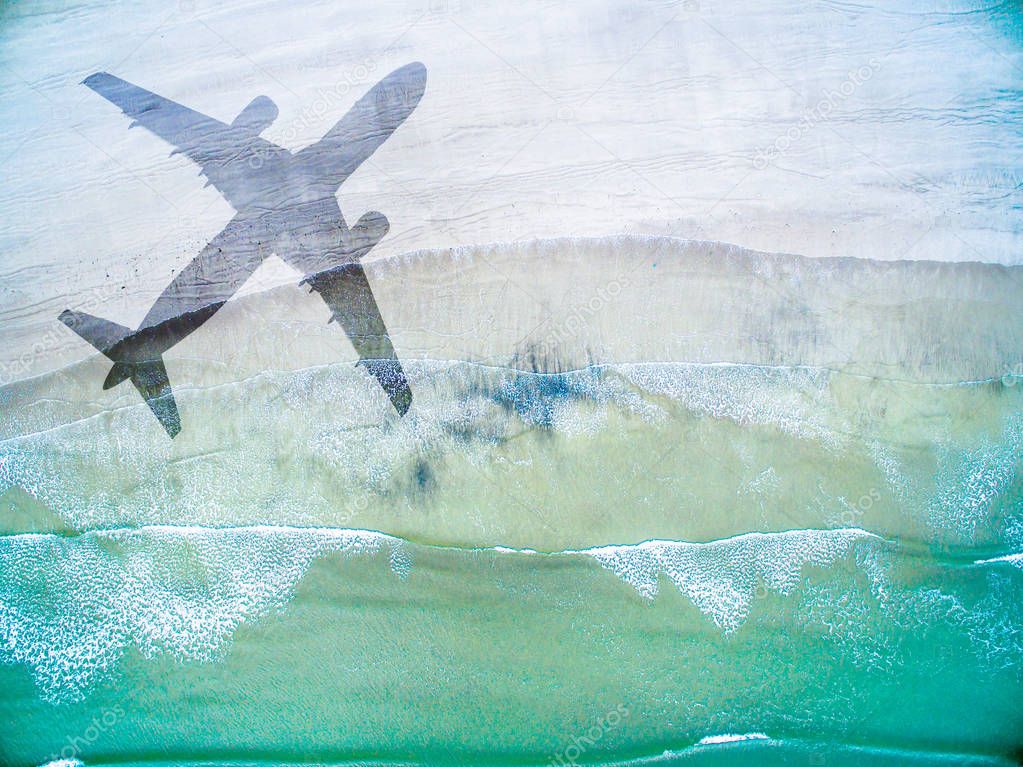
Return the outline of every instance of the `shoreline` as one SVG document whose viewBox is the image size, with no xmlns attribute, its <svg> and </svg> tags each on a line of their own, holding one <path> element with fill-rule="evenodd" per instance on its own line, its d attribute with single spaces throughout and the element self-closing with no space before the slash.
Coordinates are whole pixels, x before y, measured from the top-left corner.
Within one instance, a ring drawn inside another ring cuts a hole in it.
<svg viewBox="0 0 1023 767">
<path fill-rule="evenodd" d="M 543 368 L 553 361 L 561 370 L 594 364 L 652 361 L 822 367 L 872 377 L 940 383 L 994 379 L 1023 370 L 1023 267 L 976 262 L 878 261 L 848 257 L 811 257 L 754 251 L 725 243 L 664 237 L 622 235 L 608 238 L 567 238 L 413 251 L 402 255 L 367 259 L 365 269 L 401 359 L 445 359 L 504 365 L 533 358 Z M 167 354 L 168 365 L 188 377 L 187 360 L 214 360 L 238 374 L 265 368 L 296 369 L 355 356 L 319 302 L 294 283 L 236 297 L 196 333 Z M 94 356 L 94 351 L 61 326 L 55 315 L 43 341 L 13 338 L 4 355 L 2 384 L 51 374 Z M 90 313 L 125 322 L 115 303 L 100 302 Z"/>
</svg>

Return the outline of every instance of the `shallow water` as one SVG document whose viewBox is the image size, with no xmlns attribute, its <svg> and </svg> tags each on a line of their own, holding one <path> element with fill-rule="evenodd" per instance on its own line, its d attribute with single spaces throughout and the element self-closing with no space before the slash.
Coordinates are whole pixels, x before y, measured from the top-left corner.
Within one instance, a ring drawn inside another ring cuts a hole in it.
<svg viewBox="0 0 1023 767">
<path fill-rule="evenodd" d="M 0 388 L 0 521 L 0 719 L 18 723 L 0 742 L 0 762 L 26 766 L 63 758 L 94 764 L 586 764 L 1003 764 L 1020 750 L 1023 668 L 1023 381 L 1015 364 L 1021 344 L 1016 270 L 979 264 L 828 262 L 750 252 L 720 244 L 618 237 L 416 254 L 372 265 L 371 278 L 384 303 L 400 289 L 413 298 L 388 310 L 415 399 L 402 419 L 303 293 L 278 289 L 231 303 L 168 363 L 185 429 L 173 442 L 129 388 L 99 390 L 107 365 L 96 357 Z M 552 279 L 513 304 L 494 275 L 521 271 L 541 258 Z M 574 272 L 570 301 L 556 297 Z"/>
<path fill-rule="evenodd" d="M 744 365 L 612 364 L 561 373 L 541 373 L 469 363 L 407 362 L 417 404 L 405 419 L 397 419 L 369 376 L 347 363 L 297 371 L 265 373 L 233 384 L 177 391 L 182 410 L 194 425 L 173 442 L 166 439 L 144 404 L 125 391 L 125 406 L 111 410 L 41 397 L 39 381 L 19 392 L 12 386 L 0 429 L 11 436 L 0 443 L 0 490 L 5 490 L 7 531 L 87 530 L 156 524 L 226 526 L 269 524 L 374 529 L 421 542 L 461 546 L 509 546 L 551 551 L 649 540 L 707 541 L 748 532 L 823 527 L 857 527 L 922 548 L 1004 553 L 1023 545 L 1023 384 L 1015 376 L 949 386 L 888 381 L 819 369 Z"/>
<path fill-rule="evenodd" d="M 80 402 L 37 396 L 45 380 L 5 389 L 4 441 L 0 445 L 8 535 L 0 539 L 1 718 L 20 723 L 2 742 L 3 763 L 34 764 L 69 755 L 91 764 L 214 761 L 228 763 L 629 763 L 932 764 L 1003 758 L 1019 747 L 1023 644 L 1021 456 L 1023 387 L 1013 377 L 953 385 L 899 383 L 815 368 L 676 364 L 610 364 L 554 374 L 471 363 L 423 361 L 407 365 L 416 396 L 415 411 L 400 421 L 365 373 L 346 364 L 263 374 L 229 385 L 179 390 L 178 402 L 196 425 L 171 444 L 142 403 L 82 412 Z"/>
</svg>

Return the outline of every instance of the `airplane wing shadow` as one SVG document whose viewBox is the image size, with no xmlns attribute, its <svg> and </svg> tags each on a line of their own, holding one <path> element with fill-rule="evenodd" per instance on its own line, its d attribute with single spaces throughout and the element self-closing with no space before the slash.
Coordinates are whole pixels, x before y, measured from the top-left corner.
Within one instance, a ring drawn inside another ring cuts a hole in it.
<svg viewBox="0 0 1023 767">
<path fill-rule="evenodd" d="M 322 297 L 331 312 L 331 321 L 335 321 L 341 326 L 360 357 L 359 365 L 363 366 L 374 376 L 386 393 L 398 414 L 403 417 L 412 403 L 412 394 L 406 375 L 396 354 L 362 265 L 356 261 L 308 277 L 303 281 Z"/>
</svg>

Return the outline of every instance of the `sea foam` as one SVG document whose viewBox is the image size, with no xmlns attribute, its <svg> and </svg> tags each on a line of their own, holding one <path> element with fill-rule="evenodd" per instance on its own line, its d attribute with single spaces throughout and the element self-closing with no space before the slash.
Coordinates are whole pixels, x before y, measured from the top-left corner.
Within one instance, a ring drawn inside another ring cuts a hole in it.
<svg viewBox="0 0 1023 767">
<path fill-rule="evenodd" d="M 765 741 L 770 739 L 766 734 L 757 732 L 751 732 L 753 733 L 712 735 L 703 737 L 696 745 L 699 746 L 716 745 L 750 741 Z"/>
<path fill-rule="evenodd" d="M 805 565 L 827 566 L 846 554 L 855 541 L 879 537 L 859 529 L 797 530 L 773 533 L 749 533 L 724 540 L 701 543 L 655 540 L 633 545 L 605 546 L 579 552 L 591 556 L 649 600 L 659 592 L 659 577 L 664 574 L 704 614 L 728 634 L 737 630 L 747 619 L 758 585 L 786 596 L 799 582 Z"/>
<path fill-rule="evenodd" d="M 347 558 L 388 552 L 392 571 L 404 578 L 412 564 L 404 544 L 396 538 L 372 531 L 265 527 L 223 529 L 155 526 L 134 529 L 98 531 L 72 537 L 38 534 L 0 536 L 0 662 L 28 664 L 43 698 L 55 702 L 80 700 L 102 675 L 111 671 L 125 649 L 133 645 L 148 659 L 165 652 L 180 660 L 212 661 L 220 657 L 237 628 L 287 604 L 310 563 L 322 554 L 335 553 Z"/>
</svg>

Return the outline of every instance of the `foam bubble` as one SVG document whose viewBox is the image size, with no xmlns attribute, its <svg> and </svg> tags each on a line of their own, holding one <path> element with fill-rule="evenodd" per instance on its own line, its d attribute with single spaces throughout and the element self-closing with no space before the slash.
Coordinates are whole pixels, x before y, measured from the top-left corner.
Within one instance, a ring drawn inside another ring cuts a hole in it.
<svg viewBox="0 0 1023 767">
<path fill-rule="evenodd" d="M 703 737 L 697 744 L 699 746 L 713 745 L 758 740 L 769 740 L 768 736 L 759 732 L 751 732 L 753 733 L 712 735 Z"/>
<path fill-rule="evenodd" d="M 773 533 L 750 533 L 719 541 L 700 543 L 655 540 L 633 545 L 598 547 L 578 552 L 592 557 L 648 599 L 652 599 L 658 594 L 660 574 L 667 576 L 696 607 L 727 633 L 737 630 L 747 618 L 758 584 L 782 594 L 789 594 L 799 582 L 804 565 L 828 566 L 848 552 L 854 541 L 878 537 L 860 529 L 839 529 L 835 530 L 797 530 Z"/>
<path fill-rule="evenodd" d="M 1023 553 L 1014 553 L 1007 555 L 985 559 L 979 559 L 974 561 L 974 564 L 979 565 L 997 563 L 1007 563 L 1023 570 Z"/>
<path fill-rule="evenodd" d="M 825 369 L 805 367 L 776 367 L 735 364 L 677 364 L 671 365 L 629 364 L 621 366 L 622 374 L 631 382 L 646 392 L 679 401 L 688 410 L 745 425 L 771 425 L 793 436 L 815 439 L 831 449 L 841 446 L 845 425 L 837 429 L 827 423 L 827 414 L 836 409 L 830 391 L 832 374 Z"/>
<path fill-rule="evenodd" d="M 969 542 L 973 539 L 979 525 L 989 518 L 993 507 L 1008 496 L 1019 481 L 1023 451 L 1023 414 L 1017 413 L 1005 419 L 1000 439 L 985 440 L 971 449 L 956 449 L 946 446 L 937 478 L 938 484 L 937 491 L 927 506 L 927 516 L 932 529 L 939 533 L 949 530 L 958 530 Z"/>
<path fill-rule="evenodd" d="M 213 661 L 221 656 L 237 627 L 289 602 L 295 586 L 314 559 L 331 551 L 350 558 L 388 551 L 392 570 L 402 577 L 412 565 L 402 541 L 375 531 L 262 527 L 222 529 L 154 526 L 141 528 L 98 531 L 71 538 L 43 534 L 0 536 L 0 662 L 29 664 L 43 698 L 55 702 L 80 700 L 102 675 L 110 673 L 126 647 L 134 645 L 148 658 L 166 652 L 181 660 Z"/>
</svg>

